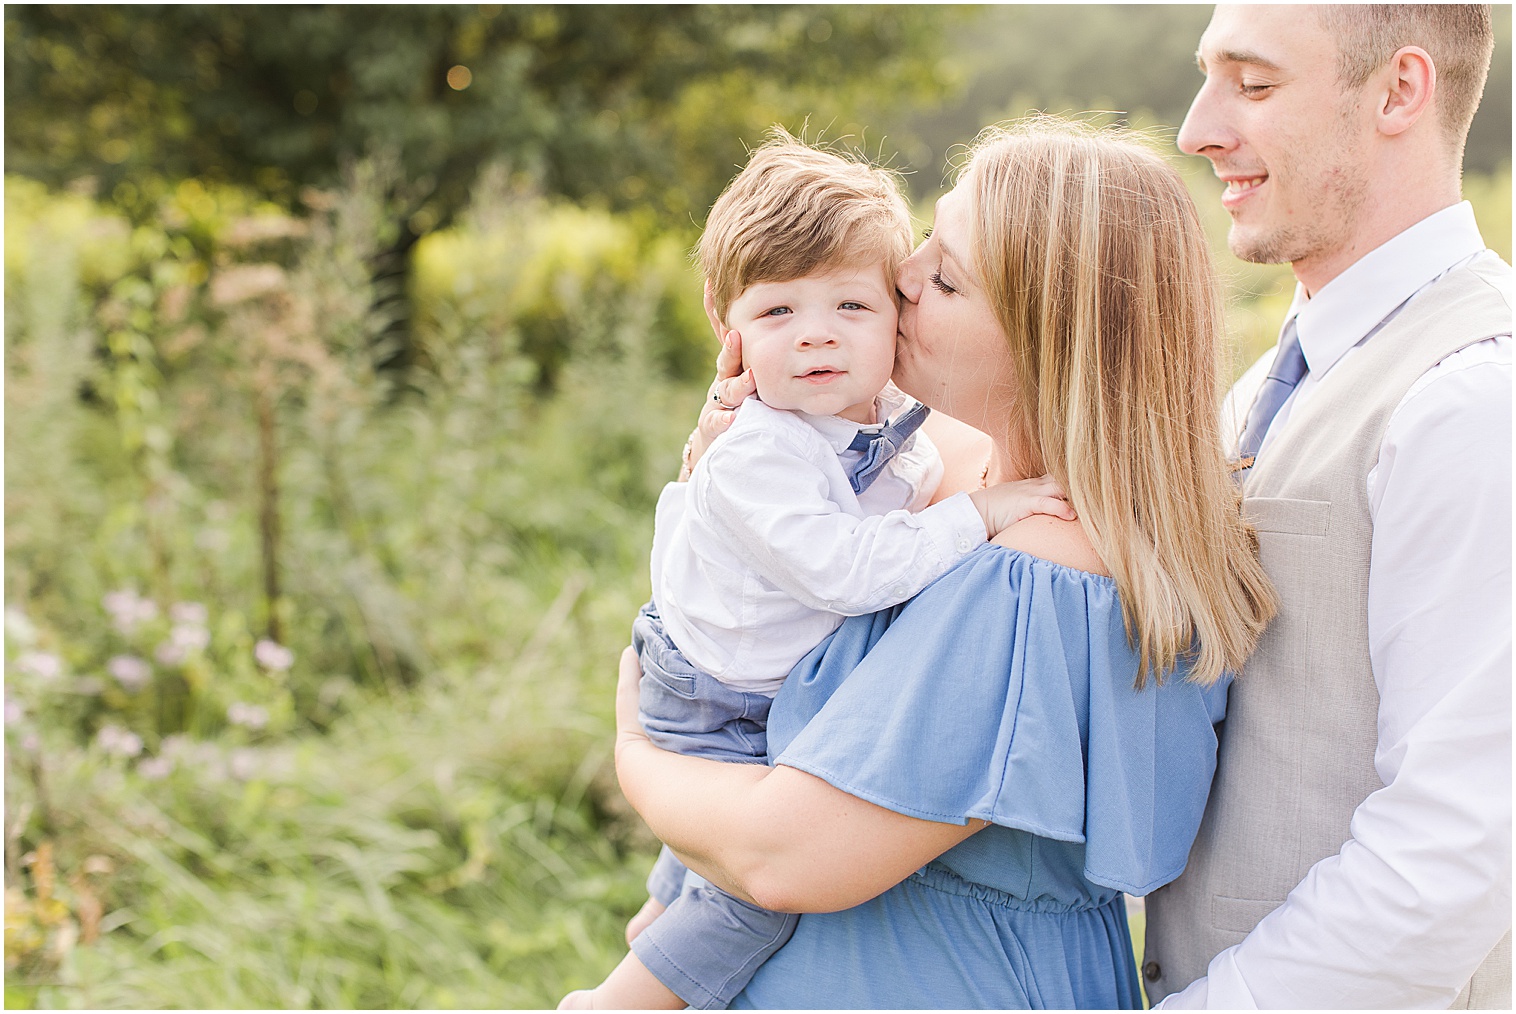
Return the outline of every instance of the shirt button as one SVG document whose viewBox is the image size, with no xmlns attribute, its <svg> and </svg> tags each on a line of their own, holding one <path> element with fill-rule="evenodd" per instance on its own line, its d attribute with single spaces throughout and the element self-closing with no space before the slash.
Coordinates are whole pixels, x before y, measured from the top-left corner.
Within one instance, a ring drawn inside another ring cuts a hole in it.
<svg viewBox="0 0 1516 1014">
<path fill-rule="evenodd" d="M 1155 981 L 1161 976 L 1161 969 L 1159 964 L 1155 961 L 1149 961 L 1144 964 L 1142 971 L 1145 978 L 1149 981 Z"/>
<path fill-rule="evenodd" d="M 964 537 L 960 537 L 957 541 L 956 546 L 957 550 L 961 553 L 967 553 L 972 548 L 972 544 L 968 538 Z"/>
</svg>

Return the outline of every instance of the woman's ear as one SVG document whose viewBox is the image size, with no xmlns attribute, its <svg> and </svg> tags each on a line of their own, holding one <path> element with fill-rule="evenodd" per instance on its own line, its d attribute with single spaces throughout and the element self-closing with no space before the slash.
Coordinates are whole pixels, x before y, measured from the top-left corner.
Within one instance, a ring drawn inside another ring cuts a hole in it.
<svg viewBox="0 0 1516 1014">
<path fill-rule="evenodd" d="M 1432 104 L 1436 86 L 1436 69 L 1431 57 L 1419 46 L 1406 46 L 1397 51 L 1382 72 L 1382 104 L 1376 113 L 1377 127 L 1380 132 L 1390 136 L 1399 135 L 1417 123 Z"/>
</svg>

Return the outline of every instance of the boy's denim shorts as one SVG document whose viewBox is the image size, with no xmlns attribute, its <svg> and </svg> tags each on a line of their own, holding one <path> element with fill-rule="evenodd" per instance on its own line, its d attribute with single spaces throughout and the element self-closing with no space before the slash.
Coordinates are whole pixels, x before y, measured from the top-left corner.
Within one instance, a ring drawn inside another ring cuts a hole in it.
<svg viewBox="0 0 1516 1014">
<path fill-rule="evenodd" d="M 722 1009 L 746 985 L 758 967 L 789 940 L 799 916 L 765 910 L 718 890 L 690 871 L 665 847 L 647 882 L 650 894 L 668 907 L 631 945 L 634 953 L 654 975 L 694 1009 Z M 766 725 L 771 699 L 763 695 L 733 690 L 689 663 L 669 638 L 651 602 L 642 608 L 633 626 L 633 643 L 644 671 L 640 686 L 639 718 L 650 739 L 663 749 L 713 760 L 746 763 L 767 763 Z"/>
<path fill-rule="evenodd" d="M 643 673 L 640 686 L 639 720 L 652 741 L 660 748 L 683 754 L 728 762 L 767 763 L 766 723 L 772 699 L 761 694 L 737 691 L 693 666 L 670 640 L 651 601 L 642 608 L 633 626 L 633 645 L 638 654 Z"/>
</svg>

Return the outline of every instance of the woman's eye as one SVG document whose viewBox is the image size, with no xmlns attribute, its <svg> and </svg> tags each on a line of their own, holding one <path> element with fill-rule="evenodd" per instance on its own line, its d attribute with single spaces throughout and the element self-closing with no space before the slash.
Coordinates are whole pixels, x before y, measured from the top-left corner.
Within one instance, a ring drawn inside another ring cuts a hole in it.
<svg viewBox="0 0 1516 1014">
<path fill-rule="evenodd" d="M 939 269 L 933 272 L 930 276 L 930 280 L 933 286 L 945 294 L 952 294 L 959 291 L 944 280 Z"/>
</svg>

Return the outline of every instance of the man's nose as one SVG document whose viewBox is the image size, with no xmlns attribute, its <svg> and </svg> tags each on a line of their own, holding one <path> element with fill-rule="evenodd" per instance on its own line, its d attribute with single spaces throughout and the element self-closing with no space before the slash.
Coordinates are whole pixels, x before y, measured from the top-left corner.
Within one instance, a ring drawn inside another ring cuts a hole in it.
<svg viewBox="0 0 1516 1014">
<path fill-rule="evenodd" d="M 1215 86 L 1208 80 L 1197 93 L 1177 135 L 1176 144 L 1181 152 L 1191 155 L 1200 155 L 1213 158 L 1230 150 L 1236 145 L 1235 132 L 1227 122 L 1218 99 Z"/>
</svg>

